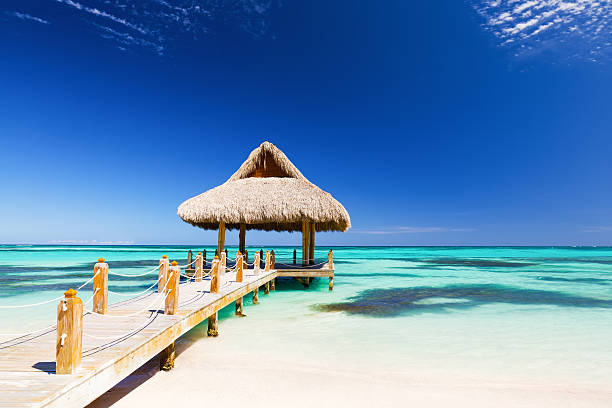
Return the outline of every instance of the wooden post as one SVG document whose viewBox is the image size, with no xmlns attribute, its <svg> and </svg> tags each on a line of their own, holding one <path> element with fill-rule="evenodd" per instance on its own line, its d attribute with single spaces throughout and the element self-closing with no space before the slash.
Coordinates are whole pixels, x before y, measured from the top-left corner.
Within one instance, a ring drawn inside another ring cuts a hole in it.
<svg viewBox="0 0 612 408">
<path fill-rule="evenodd" d="M 218 257 L 219 256 L 219 252 L 218 249 L 215 249 L 215 255 L 213 255 Z"/>
<path fill-rule="evenodd" d="M 103 258 L 99 258 L 98 261 L 94 266 L 93 295 L 93 299 L 92 310 L 94 313 L 105 314 L 107 313 L 108 305 L 108 265 Z"/>
<path fill-rule="evenodd" d="M 244 266 L 243 259 L 242 255 L 240 251 L 237 252 L 236 261 L 236 279 L 235 277 L 236 282 L 242 282 L 243 280 L 243 270 Z"/>
<path fill-rule="evenodd" d="M 173 342 L 161 352 L 160 352 L 159 356 L 160 360 L 160 370 L 166 371 L 170 371 L 174 367 L 175 363 L 175 342 Z"/>
<path fill-rule="evenodd" d="M 168 271 L 166 293 L 167 294 L 165 304 L 165 314 L 170 315 L 174 315 L 176 312 L 178 307 L 180 274 L 180 268 L 177 262 L 173 261 Z"/>
<path fill-rule="evenodd" d="M 265 264 L 265 271 L 268 272 L 270 271 L 270 260 L 271 262 L 270 255 L 270 251 L 268 250 L 266 251 Z M 264 288 L 264 295 L 268 295 L 270 291 L 270 283 L 269 281 L 265 283 Z"/>
<path fill-rule="evenodd" d="M 308 238 L 310 229 L 309 226 L 309 222 L 307 221 L 303 221 L 302 224 L 302 265 L 304 266 L 308 264 L 308 248 L 309 240 Z"/>
<path fill-rule="evenodd" d="M 248 264 L 248 259 L 249 255 L 248 254 L 248 250 L 245 249 L 244 254 L 244 258 L 246 263 Z"/>
<path fill-rule="evenodd" d="M 333 271 L 335 268 L 334 269 L 333 258 L 333 251 L 330 249 L 328 253 L 328 261 L 329 269 Z M 333 289 L 333 275 L 329 277 L 329 290 L 332 291 Z"/>
<path fill-rule="evenodd" d="M 222 220 L 219 225 L 218 238 L 218 249 L 217 247 L 218 252 L 217 255 L 224 251 L 225 237 L 225 224 Z"/>
<path fill-rule="evenodd" d="M 202 281 L 203 273 L 203 259 L 202 254 L 203 253 L 199 252 L 196 257 L 195 268 L 195 280 L 196 282 L 200 282 Z"/>
<path fill-rule="evenodd" d="M 242 254 L 239 249 L 236 258 L 236 282 L 243 282 L 243 274 L 244 262 Z M 243 311 L 243 297 L 236 300 L 235 309 L 235 314 L 238 316 L 244 316 Z"/>
<path fill-rule="evenodd" d="M 293 263 L 295 266 L 296 262 L 296 251 L 294 248 L 293 255 Z"/>
<path fill-rule="evenodd" d="M 271 269 L 274 270 L 275 270 L 275 254 L 273 249 L 271 252 Z M 271 280 L 271 284 L 270 288 L 273 292 L 275 289 L 275 284 L 276 278 L 275 278 Z"/>
<path fill-rule="evenodd" d="M 259 256 L 261 255 L 257 252 L 255 252 L 254 259 L 254 275 L 258 275 L 260 271 L 260 261 Z"/>
<path fill-rule="evenodd" d="M 211 270 L 211 276 L 210 293 L 218 293 L 219 289 L 219 273 L 220 261 L 217 255 L 215 257 L 212 263 Z"/>
<path fill-rule="evenodd" d="M 253 292 L 252 299 L 252 303 L 254 304 L 258 304 L 259 300 L 259 287 L 257 287 Z"/>
<path fill-rule="evenodd" d="M 64 293 L 65 298 L 59 302 L 57 309 L 57 329 L 56 352 L 56 374 L 71 374 L 75 373 L 81 363 L 82 355 L 82 333 L 83 311 L 83 304 L 80 298 L 76 297 L 77 292 L 73 289 L 70 289 Z"/>
<path fill-rule="evenodd" d="M 208 321 L 208 333 L 207 331 L 208 336 L 213 337 L 217 337 L 218 335 L 218 312 L 215 312 L 213 315 L 209 316 Z"/>
<path fill-rule="evenodd" d="M 228 255 L 228 250 L 226 247 L 225 252 L 226 258 Z"/>
<path fill-rule="evenodd" d="M 169 267 L 169 260 L 168 260 L 166 255 L 163 255 L 161 260 L 159 262 L 159 273 L 158 292 L 161 293 L 164 288 L 166 284 L 167 274 Z"/>
<path fill-rule="evenodd" d="M 315 264 L 315 224 L 313 221 L 311 224 L 310 222 L 309 243 L 309 262 L 310 266 Z"/>
<path fill-rule="evenodd" d="M 243 223 L 240 224 L 239 241 L 239 251 L 242 253 L 246 252 L 245 251 L 245 243 L 246 225 Z"/>
<path fill-rule="evenodd" d="M 260 261 L 261 263 L 264 258 L 263 253 L 263 249 L 260 249 L 259 256 Z M 260 267 L 261 269 L 261 264 Z"/>
<path fill-rule="evenodd" d="M 189 250 L 188 253 L 188 259 L 186 269 L 194 269 L 193 260 L 193 254 L 191 250 Z"/>
<path fill-rule="evenodd" d="M 204 249 L 202 250 L 203 260 L 203 268 L 206 264 L 207 260 L 206 249 Z"/>
</svg>

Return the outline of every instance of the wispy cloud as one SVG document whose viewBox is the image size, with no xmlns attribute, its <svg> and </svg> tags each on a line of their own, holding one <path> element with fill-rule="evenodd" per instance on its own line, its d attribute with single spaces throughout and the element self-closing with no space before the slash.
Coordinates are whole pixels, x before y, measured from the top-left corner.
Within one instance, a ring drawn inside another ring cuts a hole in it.
<svg viewBox="0 0 612 408">
<path fill-rule="evenodd" d="M 484 19 L 483 27 L 498 39 L 500 45 L 510 48 L 516 56 L 529 55 L 545 50 L 554 49 L 560 53 L 565 53 L 567 57 L 581 57 L 594 61 L 609 60 L 612 56 L 612 0 L 470 0 L 476 10 Z"/>
<path fill-rule="evenodd" d="M 612 226 L 591 226 L 583 228 L 583 232 L 592 233 L 611 232 L 612 232 Z"/>
<path fill-rule="evenodd" d="M 398 226 L 390 228 L 380 228 L 364 230 L 354 229 L 349 230 L 350 232 L 360 234 L 382 235 L 395 234 L 408 234 L 429 233 L 452 232 L 470 232 L 476 230 L 472 228 L 454 228 L 448 227 L 426 226 Z"/>
<path fill-rule="evenodd" d="M 136 243 L 133 241 L 109 241 L 87 240 L 75 240 L 70 239 L 66 240 L 52 240 L 47 243 L 54 244 L 64 244 L 85 245 L 130 245 Z"/>
<path fill-rule="evenodd" d="M 139 32 L 142 34 L 148 34 L 147 30 L 122 18 L 116 16 L 105 11 L 83 5 L 79 3 L 72 0 L 54 0 L 57 2 L 61 3 L 90 14 L 104 18 L 105 18 Z"/>
<path fill-rule="evenodd" d="M 14 11 L 12 12 L 5 12 L 5 14 L 18 18 L 22 20 L 27 20 L 36 22 L 44 24 L 50 24 L 50 22 L 41 18 L 24 13 Z"/>
</svg>

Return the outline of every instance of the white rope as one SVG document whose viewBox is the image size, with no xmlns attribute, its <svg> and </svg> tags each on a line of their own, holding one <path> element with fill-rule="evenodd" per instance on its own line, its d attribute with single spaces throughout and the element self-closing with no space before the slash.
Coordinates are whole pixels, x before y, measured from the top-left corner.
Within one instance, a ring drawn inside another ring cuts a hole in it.
<svg viewBox="0 0 612 408">
<path fill-rule="evenodd" d="M 159 269 L 159 266 L 157 266 L 157 267 L 153 269 L 142 274 L 122 274 L 114 272 L 113 272 L 109 269 L 108 273 L 111 274 L 118 276 L 127 277 L 139 277 L 148 275 L 154 272 Z"/>
<path fill-rule="evenodd" d="M 41 305 L 46 304 L 57 301 L 64 298 L 63 294 L 62 296 L 52 299 L 36 303 L 21 305 L 4 305 L 0 306 L 0 309 L 10 309 L 21 308 L 32 307 Z M 76 291 L 78 291 L 92 281 L 99 272 L 99 270 L 97 273 L 88 280 L 76 289 Z"/>
<path fill-rule="evenodd" d="M 161 279 L 161 277 L 159 277 L 153 284 L 146 289 L 141 292 L 135 293 L 123 293 L 112 291 L 109 288 L 108 292 L 116 295 L 123 296 L 134 296 L 136 297 L 141 295 L 147 292 L 153 288 L 156 284 L 158 284 Z"/>
<path fill-rule="evenodd" d="M 147 310 L 151 309 L 151 307 L 155 303 L 157 299 L 153 299 L 155 300 L 152 302 L 144 308 L 133 313 L 128 315 L 117 315 L 99 314 L 92 311 L 88 311 L 99 316 L 113 318 L 123 318 L 135 316 Z M 166 280 L 164 288 L 162 289 L 162 293 L 166 292 L 166 288 L 171 276 L 173 275 L 173 270 L 169 275 L 167 280 Z M 167 292 L 165 297 L 164 295 L 164 300 L 166 296 L 167 298 Z"/>
<path fill-rule="evenodd" d="M 132 335 L 139 331 L 148 325 L 156 317 L 156 313 L 152 313 L 150 317 L 147 319 L 143 325 L 135 329 L 118 336 L 97 336 L 86 333 L 83 330 L 83 336 L 89 337 L 94 339 L 103 340 L 118 340 Z M 155 310 L 159 310 L 170 292 L 167 292 L 165 296 L 161 300 L 158 306 Z"/>
<path fill-rule="evenodd" d="M 196 260 L 191 261 L 193 262 L 183 265 L 177 265 L 182 268 L 185 267 L 189 266 L 196 262 Z"/>
</svg>

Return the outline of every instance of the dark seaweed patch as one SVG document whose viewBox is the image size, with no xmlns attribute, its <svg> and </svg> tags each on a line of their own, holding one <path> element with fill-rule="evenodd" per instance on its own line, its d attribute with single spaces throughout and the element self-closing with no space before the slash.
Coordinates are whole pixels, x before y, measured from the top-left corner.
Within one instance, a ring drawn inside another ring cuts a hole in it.
<svg viewBox="0 0 612 408">
<path fill-rule="evenodd" d="M 540 280 L 554 282 L 561 282 L 584 283 L 588 283 L 604 285 L 609 285 L 611 280 L 596 278 L 566 278 L 558 277 L 538 276 L 537 279 Z"/>
<path fill-rule="evenodd" d="M 564 307 L 576 307 L 587 308 L 591 307 L 612 308 L 612 300 L 607 300 L 569 295 L 560 292 L 525 289 L 495 285 L 454 285 L 445 287 L 426 287 L 404 288 L 374 289 L 363 291 L 345 302 L 315 305 L 314 310 L 329 312 L 342 311 L 351 314 L 365 315 L 376 317 L 393 317 L 404 313 L 443 312 L 471 308 L 481 305 L 493 303 L 504 303 L 522 305 L 552 305 Z M 434 298 L 448 299 L 447 302 L 426 303 L 422 302 Z"/>
</svg>

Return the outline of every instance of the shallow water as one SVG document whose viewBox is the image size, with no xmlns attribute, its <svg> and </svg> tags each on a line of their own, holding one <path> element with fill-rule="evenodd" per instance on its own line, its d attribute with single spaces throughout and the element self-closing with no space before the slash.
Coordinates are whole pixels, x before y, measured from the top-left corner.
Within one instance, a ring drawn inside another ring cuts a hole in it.
<svg viewBox="0 0 612 408">
<path fill-rule="evenodd" d="M 221 325 L 247 334 L 259 330 L 275 334 L 273 345 L 253 336 L 252 345 L 268 352 L 306 361 L 312 352 L 324 357 L 331 367 L 353 367 L 374 366 L 391 371 L 405 371 L 424 379 L 443 376 L 461 379 L 485 378 L 491 381 L 602 388 L 612 385 L 612 248 L 442 247 L 334 247 L 336 271 L 333 293 L 328 291 L 326 281 L 318 280 L 307 290 L 290 278 L 279 282 L 275 293 L 255 307 L 245 298 L 245 309 L 250 319 L 236 319 L 231 306 L 221 312 Z M 91 276 L 97 257 L 105 257 L 113 271 L 125 274 L 142 273 L 153 268 L 164 253 L 184 264 L 187 250 L 199 251 L 201 247 L 160 247 L 0 246 L 0 305 L 15 305 L 38 302 L 60 296 L 68 287 L 77 287 Z M 0 309 L 1 333 L 8 333 L 32 330 L 55 322 L 55 303 L 23 309 Z M 110 290 L 126 294 L 142 291 L 156 281 L 155 274 L 139 278 L 110 277 Z M 293 247 L 274 248 L 278 260 L 291 259 Z M 80 293 L 84 300 L 90 299 L 90 283 Z M 186 337 L 197 338 L 205 331 L 199 327 Z M 328 248 L 318 248 L 317 258 L 325 259 Z M 111 303 L 127 298 L 111 294 Z M 209 260 L 215 248 L 207 247 Z M 230 247 L 230 257 L 234 256 L 235 248 Z M 251 258 L 256 248 L 248 248 Z"/>
</svg>

